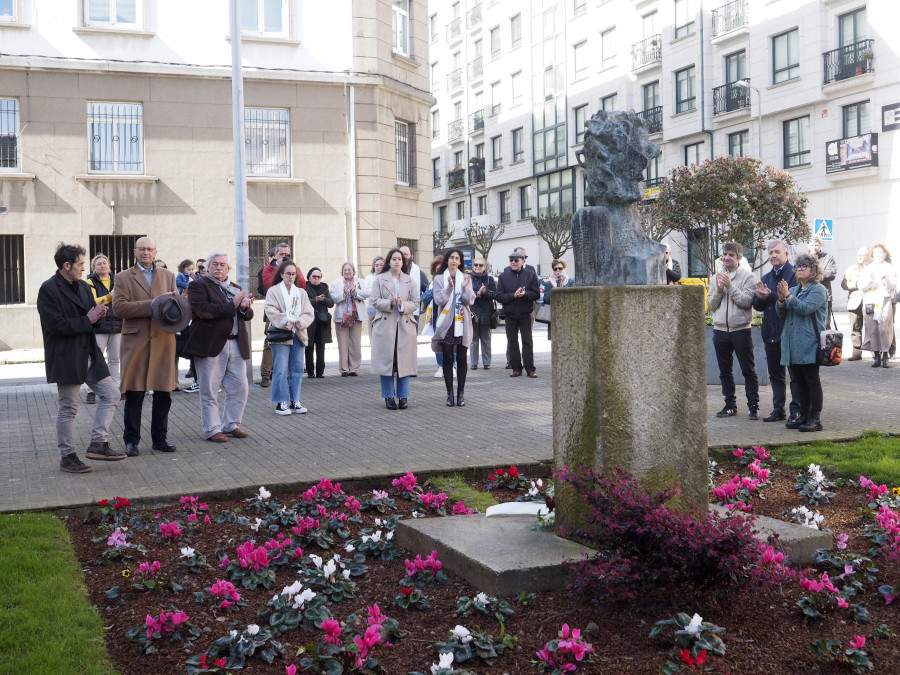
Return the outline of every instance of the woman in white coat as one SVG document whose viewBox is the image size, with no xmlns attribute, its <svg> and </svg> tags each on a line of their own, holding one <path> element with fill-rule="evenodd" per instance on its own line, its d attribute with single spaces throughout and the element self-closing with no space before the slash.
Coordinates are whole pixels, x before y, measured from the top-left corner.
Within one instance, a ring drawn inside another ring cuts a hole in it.
<svg viewBox="0 0 900 675">
<path fill-rule="evenodd" d="M 417 324 L 414 313 L 418 308 L 420 296 L 418 280 L 414 283 L 407 273 L 406 263 L 400 250 L 394 247 L 386 257 L 389 270 L 377 276 L 372 285 L 371 301 L 377 312 L 372 322 L 370 338 L 371 346 L 371 373 L 381 376 L 381 389 L 387 410 L 392 410 L 408 408 L 409 376 L 415 374 L 417 369 Z M 399 405 L 394 397 L 399 398 Z"/>
<path fill-rule="evenodd" d="M 447 406 L 465 406 L 464 392 L 467 369 L 467 351 L 471 343 L 473 334 L 471 306 L 475 299 L 471 276 L 462 270 L 463 253 L 455 247 L 447 252 L 432 282 L 436 317 L 435 331 L 431 343 L 434 352 L 443 354 L 442 368 L 447 392 Z M 457 394 L 454 402 L 453 383 L 453 363 L 456 356 L 457 386 Z"/>
<path fill-rule="evenodd" d="M 364 299 L 368 296 L 356 274 L 355 266 L 350 262 L 345 262 L 342 267 L 342 276 L 331 283 L 330 293 L 334 303 L 334 318 L 339 354 L 339 367 L 342 377 L 356 376 L 361 363 L 361 350 L 362 320 L 365 315 Z"/>
<path fill-rule="evenodd" d="M 279 415 L 302 414 L 308 411 L 300 403 L 300 393 L 304 369 L 307 328 L 314 320 L 314 312 L 307 293 L 295 283 L 299 273 L 294 262 L 286 259 L 278 268 L 272 278 L 272 284 L 267 292 L 265 302 L 265 313 L 269 321 L 270 331 L 277 330 L 286 331 L 285 339 L 273 339 L 271 333 L 268 337 L 273 356 L 273 368 L 271 394 L 271 402 L 276 403 L 275 413 Z"/>
</svg>

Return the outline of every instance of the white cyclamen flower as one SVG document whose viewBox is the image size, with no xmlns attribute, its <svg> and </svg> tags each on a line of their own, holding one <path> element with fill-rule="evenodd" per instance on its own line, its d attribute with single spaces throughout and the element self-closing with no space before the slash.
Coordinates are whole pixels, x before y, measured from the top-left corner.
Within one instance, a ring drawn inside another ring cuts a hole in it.
<svg viewBox="0 0 900 675">
<path fill-rule="evenodd" d="M 271 493 L 265 489 L 262 485 L 259 489 L 259 493 L 258 494 L 260 499 L 263 500 L 267 500 L 271 497 Z"/>
<path fill-rule="evenodd" d="M 286 595 L 293 596 L 298 593 L 302 590 L 302 584 L 300 580 L 296 580 L 294 583 L 289 586 L 284 587 L 281 593 L 282 595 Z"/>
<path fill-rule="evenodd" d="M 484 605 L 488 605 L 488 597 L 484 592 L 480 592 L 475 596 L 475 601 Z"/>
<path fill-rule="evenodd" d="M 381 519 L 377 518 L 374 520 L 376 527 L 380 527 L 381 526 L 383 521 Z"/>
<path fill-rule="evenodd" d="M 342 573 L 344 579 L 349 580 L 350 578 L 350 570 L 344 570 Z"/>
<path fill-rule="evenodd" d="M 347 545 L 346 543 L 345 549 L 348 553 L 352 553 L 355 549 L 355 548 L 352 544 L 348 543 Z"/>
<path fill-rule="evenodd" d="M 453 636 L 463 644 L 469 643 L 472 639 L 470 631 L 462 625 L 457 625 L 452 631 Z"/>
<path fill-rule="evenodd" d="M 322 568 L 323 560 L 321 557 L 315 554 L 310 554 L 310 558 L 316 567 L 320 569 Z"/>
<path fill-rule="evenodd" d="M 195 549 L 187 546 L 180 549 L 182 557 L 189 558 L 193 558 L 195 555 Z"/>
<path fill-rule="evenodd" d="M 253 523 L 249 525 L 250 529 L 254 531 L 254 532 L 258 531 L 259 528 L 262 523 L 261 519 L 257 518 L 256 517 L 255 523 Z"/>
<path fill-rule="evenodd" d="M 251 636 L 256 635 L 259 631 L 259 626 L 255 624 L 251 624 L 247 626 L 247 633 L 251 635 Z"/>
<path fill-rule="evenodd" d="M 686 626 L 685 631 L 692 635 L 698 635 L 700 630 L 700 626 L 703 620 L 699 614 L 695 613 L 687 627 Z"/>
<path fill-rule="evenodd" d="M 329 578 L 335 573 L 336 569 L 336 564 L 333 559 L 325 563 L 322 569 L 325 576 Z"/>
<path fill-rule="evenodd" d="M 439 653 L 439 662 L 436 664 L 432 664 L 431 669 L 432 675 L 435 675 L 442 670 L 451 668 L 454 659 L 453 652 Z"/>
<path fill-rule="evenodd" d="M 386 540 L 390 541 L 391 540 L 392 540 L 394 536 L 394 532 L 393 531 L 389 531 L 386 536 Z"/>
<path fill-rule="evenodd" d="M 382 530 L 378 530 L 373 533 L 371 538 L 373 542 L 377 542 L 381 540 Z"/>
</svg>

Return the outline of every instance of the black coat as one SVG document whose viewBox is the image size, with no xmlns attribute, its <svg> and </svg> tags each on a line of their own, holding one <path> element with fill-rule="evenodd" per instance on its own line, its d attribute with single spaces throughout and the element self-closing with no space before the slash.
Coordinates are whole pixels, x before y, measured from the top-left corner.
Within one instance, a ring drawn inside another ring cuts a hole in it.
<svg viewBox="0 0 900 675">
<path fill-rule="evenodd" d="M 122 320 L 115 315 L 111 302 L 107 305 L 107 315 L 93 326 L 96 333 L 113 334 L 120 333 L 123 324 Z M 93 293 L 99 298 L 107 295 L 111 295 L 114 289 L 115 281 L 115 275 L 110 274 L 110 287 L 108 291 L 99 276 L 95 274 L 90 274 L 87 278 L 88 285 L 93 288 Z"/>
<path fill-rule="evenodd" d="M 314 285 L 307 280 L 305 288 L 314 310 L 314 315 L 322 311 L 328 311 L 329 308 L 333 308 L 335 303 L 331 297 L 329 285 L 325 283 Z M 332 342 L 332 329 L 333 319 L 329 319 L 328 323 L 319 323 L 316 317 L 313 322 L 307 329 L 308 344 L 311 345 L 318 342 L 324 344 Z M 316 302 L 315 297 L 319 295 L 325 295 L 324 301 Z"/>
<path fill-rule="evenodd" d="M 74 286 L 58 272 L 40 286 L 37 301 L 37 309 L 40 317 L 43 336 L 45 365 L 48 383 L 71 384 L 81 384 L 85 382 L 100 382 L 110 375 L 107 365 L 97 344 L 93 326 L 86 314 L 96 304 L 88 285 L 82 280 L 77 281 Z"/>
<path fill-rule="evenodd" d="M 509 266 L 502 272 L 498 279 L 496 298 L 503 306 L 503 315 L 511 317 L 520 318 L 530 315 L 534 309 L 534 303 L 540 298 L 540 285 L 536 273 L 526 265 L 521 271 L 515 273 Z M 514 294 L 519 287 L 525 287 L 524 297 L 516 298 Z"/>
<path fill-rule="evenodd" d="M 765 343 L 780 343 L 784 320 L 778 316 L 775 308 L 778 299 L 777 288 L 779 281 L 785 280 L 790 288 L 797 285 L 794 269 L 791 263 L 787 261 L 777 274 L 774 269 L 762 276 L 761 281 L 770 289 L 771 293 L 764 301 L 754 294 L 752 301 L 752 305 L 755 310 L 763 312 L 761 335 Z"/>
<path fill-rule="evenodd" d="M 488 323 L 494 308 L 494 300 L 496 292 L 496 285 L 493 277 L 487 273 L 480 275 L 474 274 L 471 275 L 472 281 L 472 288 L 475 294 L 475 300 L 471 307 L 471 311 L 477 318 L 480 323 Z M 483 285 L 487 285 L 487 289 L 482 297 L 478 292 Z"/>
</svg>

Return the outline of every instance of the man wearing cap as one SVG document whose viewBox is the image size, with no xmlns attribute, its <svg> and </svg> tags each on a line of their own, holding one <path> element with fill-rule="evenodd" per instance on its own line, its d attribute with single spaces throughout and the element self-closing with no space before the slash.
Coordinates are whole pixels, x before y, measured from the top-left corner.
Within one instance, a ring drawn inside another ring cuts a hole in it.
<svg viewBox="0 0 900 675">
<path fill-rule="evenodd" d="M 61 456 L 60 471 L 85 474 L 93 469 L 80 461 L 75 451 L 75 419 L 77 414 L 81 384 L 86 382 L 100 401 L 95 413 L 90 445 L 85 456 L 92 460 L 115 461 L 125 459 L 126 455 L 111 448 L 108 441 L 110 424 L 118 404 L 119 393 L 96 342 L 93 325 L 102 320 L 107 312 L 106 307 L 96 305 L 89 287 L 81 278 L 84 268 L 85 249 L 81 246 L 60 244 L 54 255 L 57 273 L 41 285 L 37 299 L 37 309 L 40 317 L 43 336 L 47 382 L 57 384 L 58 394 L 57 428 L 58 444 Z"/>
<path fill-rule="evenodd" d="M 237 438 L 245 438 L 249 435 L 239 427 L 249 394 L 245 360 L 252 356 L 247 322 L 253 318 L 253 296 L 228 280 L 230 269 L 228 254 L 216 251 L 207 258 L 209 276 L 187 287 L 193 318 L 191 335 L 185 349 L 186 353 L 194 354 L 201 394 L 201 415 L 204 437 L 211 442 L 224 443 L 228 441 L 227 435 Z M 219 413 L 217 392 L 220 384 L 225 390 L 224 422 Z"/>
<path fill-rule="evenodd" d="M 161 312 L 155 316 L 151 306 L 155 298 L 170 294 L 175 298 L 185 299 L 178 294 L 174 274 L 154 264 L 156 249 L 154 241 L 147 236 L 137 239 L 134 250 L 136 265 L 118 274 L 113 295 L 113 307 L 115 314 L 123 319 L 121 351 L 121 376 L 120 389 L 125 395 L 124 418 L 124 438 L 127 456 L 138 456 L 141 433 L 141 413 L 146 391 L 153 391 L 151 422 L 151 439 L 153 449 L 165 452 L 174 452 L 176 447 L 167 440 L 169 410 L 171 405 L 170 392 L 177 387 L 175 366 L 175 335 L 160 324 Z M 172 317 L 165 321 L 168 325 L 178 312 L 178 306 L 169 304 L 166 314 Z M 188 306 L 187 319 L 191 319 Z M 159 301 L 156 308 L 162 309 Z"/>
<path fill-rule="evenodd" d="M 531 315 L 535 301 L 539 298 L 540 290 L 538 278 L 534 270 L 524 267 L 525 257 L 521 251 L 517 250 L 509 255 L 510 266 L 504 270 L 498 278 L 496 298 L 504 307 L 506 333 L 512 370 L 511 377 L 521 377 L 523 366 L 529 378 L 537 378 L 534 362 Z M 519 344 L 520 333 L 522 341 L 521 352 Z"/>
</svg>

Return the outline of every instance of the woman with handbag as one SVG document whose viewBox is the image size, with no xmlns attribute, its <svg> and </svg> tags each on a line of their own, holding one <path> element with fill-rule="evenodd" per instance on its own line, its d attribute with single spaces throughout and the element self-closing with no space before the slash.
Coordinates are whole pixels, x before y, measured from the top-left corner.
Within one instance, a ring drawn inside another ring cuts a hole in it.
<svg viewBox="0 0 900 675">
<path fill-rule="evenodd" d="M 110 374 L 117 385 L 120 379 L 120 353 L 122 318 L 117 318 L 112 309 L 112 293 L 114 286 L 114 276 L 111 272 L 111 266 L 108 257 L 100 252 L 91 259 L 91 272 L 87 278 L 87 283 L 91 290 L 96 304 L 107 306 L 107 312 L 104 318 L 95 324 L 94 329 L 96 341 L 100 351 L 105 353 Z M 88 391 L 85 402 L 92 404 L 96 401 L 94 391 Z"/>
<path fill-rule="evenodd" d="M 408 408 L 409 388 L 409 377 L 417 372 L 417 322 L 414 314 L 419 307 L 420 294 L 418 280 L 413 281 L 407 273 L 407 264 L 399 248 L 394 248 L 387 254 L 388 271 L 382 273 L 373 281 L 371 298 L 376 311 L 371 333 L 371 369 L 373 374 L 380 376 L 382 397 L 388 410 L 404 409 Z"/>
<path fill-rule="evenodd" d="M 888 368 L 889 352 L 894 336 L 894 319 L 892 297 L 896 291 L 897 283 L 893 267 L 887 260 L 889 253 L 884 245 L 876 244 L 872 250 L 872 262 L 863 268 L 858 278 L 858 287 L 863 293 L 864 315 L 864 340 L 860 349 L 874 351 L 874 367 Z"/>
<path fill-rule="evenodd" d="M 334 318 L 339 354 L 339 367 L 342 377 L 356 376 L 361 363 L 361 349 L 362 319 L 364 315 L 364 300 L 368 297 L 356 275 L 355 266 L 350 261 L 343 263 L 341 277 L 333 281 L 330 286 L 331 297 L 335 304 Z"/>
<path fill-rule="evenodd" d="M 327 309 L 335 306 L 328 285 L 323 282 L 321 268 L 313 267 L 307 273 L 307 283 L 305 288 L 314 311 L 314 320 L 307 330 L 308 340 L 305 352 L 306 371 L 309 378 L 324 378 L 325 360 L 325 344 L 332 342 L 331 323 L 332 317 Z"/>
<path fill-rule="evenodd" d="M 566 288 L 574 286 L 574 278 L 570 278 L 565 272 L 567 266 L 564 260 L 560 259 L 554 259 L 551 264 L 552 272 L 547 278 L 541 281 L 541 297 L 536 316 L 535 321 L 547 324 L 547 334 L 548 340 L 551 340 L 550 310 L 551 296 L 551 290 L 555 288 Z"/>
<path fill-rule="evenodd" d="M 307 329 L 314 320 L 313 309 L 308 296 L 296 283 L 298 271 L 293 261 L 285 258 L 274 274 L 265 301 L 265 314 L 269 321 L 267 336 L 273 355 L 273 367 L 270 402 L 276 403 L 275 413 L 279 415 L 302 414 L 308 411 L 300 402 L 305 346 L 308 340 Z"/>
<path fill-rule="evenodd" d="M 491 364 L 491 316 L 495 310 L 494 301 L 496 290 L 495 280 L 487 271 L 485 258 L 475 258 L 472 263 L 473 271 L 471 275 L 473 292 L 476 297 L 471 307 L 473 323 L 473 337 L 470 350 L 471 368 L 477 371 L 480 351 L 484 371 L 489 369 Z"/>
<path fill-rule="evenodd" d="M 784 321 L 781 337 L 781 365 L 789 367 L 792 382 L 798 382 L 799 417 L 788 421 L 785 427 L 803 432 L 822 431 L 820 416 L 823 404 L 823 392 L 819 375 L 820 331 L 825 330 L 828 294 L 825 288 L 819 281 L 825 276 L 817 257 L 803 253 L 795 259 L 794 266 L 795 276 L 800 285 L 789 288 L 784 278 L 777 285 L 778 300 L 775 306 L 776 312 Z"/>
<path fill-rule="evenodd" d="M 443 353 L 443 372 L 447 393 L 447 406 L 465 406 L 464 391 L 467 372 L 467 350 L 472 341 L 473 333 L 471 306 L 475 299 L 471 277 L 462 270 L 463 255 L 460 249 L 453 248 L 446 252 L 442 263 L 432 282 L 436 317 L 434 334 L 431 340 L 432 351 Z M 455 402 L 453 392 L 453 359 L 456 355 L 457 393 Z"/>
</svg>

